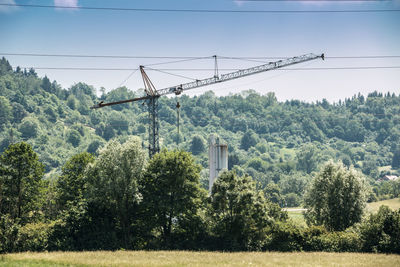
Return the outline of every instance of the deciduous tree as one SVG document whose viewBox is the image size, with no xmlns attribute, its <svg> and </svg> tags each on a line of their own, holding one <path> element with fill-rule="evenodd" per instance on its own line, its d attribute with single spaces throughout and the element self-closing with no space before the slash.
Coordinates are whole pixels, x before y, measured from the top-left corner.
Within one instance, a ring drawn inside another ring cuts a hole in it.
<svg viewBox="0 0 400 267">
<path fill-rule="evenodd" d="M 29 222 L 39 210 L 40 206 L 39 197 L 40 189 L 43 185 L 42 180 L 44 168 L 42 163 L 39 162 L 37 154 L 33 151 L 31 146 L 24 142 L 13 144 L 0 156 L 0 215 L 9 214 L 10 218 L 14 220 L 18 219 L 23 223 Z"/>
<path fill-rule="evenodd" d="M 190 153 L 182 151 L 170 151 L 164 150 L 154 156 L 150 161 L 143 179 L 141 183 L 143 198 L 142 206 L 145 214 L 148 219 L 147 223 L 151 230 L 159 234 L 163 247 L 168 248 L 181 247 L 185 244 L 179 244 L 179 240 L 187 242 L 193 242 L 199 237 L 202 227 L 202 221 L 199 214 L 204 203 L 206 191 L 200 187 L 200 166 L 196 164 Z"/>
<path fill-rule="evenodd" d="M 348 169 L 341 163 L 328 162 L 316 176 L 313 180 L 309 189 L 305 197 L 305 206 L 307 209 L 305 216 L 308 224 L 324 225 L 329 229 L 337 231 L 342 231 L 361 220 L 366 203 L 367 189 L 365 179 L 361 174 L 353 169 Z"/>
</svg>

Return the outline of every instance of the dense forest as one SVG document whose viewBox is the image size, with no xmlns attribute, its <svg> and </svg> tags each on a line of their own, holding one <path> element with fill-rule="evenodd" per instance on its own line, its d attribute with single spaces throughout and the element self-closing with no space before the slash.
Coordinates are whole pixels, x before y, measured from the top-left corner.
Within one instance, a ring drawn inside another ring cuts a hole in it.
<svg viewBox="0 0 400 267">
<path fill-rule="evenodd" d="M 359 95 L 333 104 L 325 100 L 315 103 L 296 101 L 278 102 L 274 94 L 260 95 L 251 90 L 218 98 L 211 90 L 196 97 L 160 98 L 160 131 L 162 151 L 150 159 L 147 153 L 147 105 L 125 104 L 90 111 L 90 106 L 99 101 L 109 102 L 144 95 L 142 90 L 130 91 L 124 86 L 107 92 L 102 87 L 98 96 L 95 88 L 80 82 L 66 89 L 45 77 L 39 78 L 34 69 L 22 70 L 18 67 L 14 70 L 6 59 L 2 57 L 0 66 L 0 253 L 18 251 L 124 249 L 175 249 L 240 251 L 244 250 L 400 252 L 400 212 L 382 206 L 376 214 L 365 214 L 365 201 L 398 197 L 400 192 L 400 181 L 378 181 L 385 174 L 398 175 L 400 166 L 400 96 L 373 92 L 366 97 Z M 210 134 L 217 135 L 229 148 L 229 170 L 222 172 L 208 194 L 208 170 L 207 140 Z M 296 225 L 281 207 L 304 206 L 307 226 Z M 176 105 L 177 100 L 181 106 L 180 116 L 181 130 L 178 136 Z"/>
<path fill-rule="evenodd" d="M 169 149 L 178 148 L 191 152 L 202 167 L 201 176 L 203 186 L 207 189 L 208 177 L 208 138 L 211 133 L 218 136 L 229 146 L 229 169 L 235 168 L 239 175 L 249 174 L 256 182 L 259 188 L 270 190 L 274 200 L 282 206 L 300 206 L 305 189 L 311 178 L 313 172 L 318 171 L 321 165 L 329 159 L 341 161 L 347 166 L 353 166 L 368 177 L 373 190 L 370 195 L 370 200 L 390 198 L 398 195 L 391 182 L 376 182 L 379 178 L 386 174 L 399 175 L 400 161 L 400 97 L 394 94 L 373 92 L 367 96 L 359 95 L 332 104 L 324 99 L 315 103 L 308 103 L 296 100 L 278 102 L 274 94 L 259 95 L 255 91 L 250 90 L 218 98 L 211 90 L 199 96 L 190 97 L 183 95 L 178 98 L 161 97 L 159 101 L 160 133 L 161 146 Z M 83 83 L 78 83 L 65 90 L 55 81 L 51 82 L 48 77 L 39 78 L 34 69 L 23 70 L 18 67 L 14 70 L 6 59 L 2 58 L 0 62 L 0 152 L 4 151 L 9 144 L 21 141 L 31 144 L 45 168 L 47 180 L 56 180 L 65 162 L 74 155 L 84 151 L 94 153 L 109 140 L 116 139 L 122 142 L 133 135 L 141 138 L 143 147 L 147 147 L 148 136 L 147 131 L 148 119 L 147 106 L 140 103 L 118 105 L 95 110 L 89 108 L 100 101 L 109 102 L 141 96 L 145 93 L 140 89 L 133 92 L 124 87 L 117 88 L 106 93 L 104 88 L 97 89 Z M 178 137 L 176 101 L 180 102 L 180 134 Z"/>
</svg>

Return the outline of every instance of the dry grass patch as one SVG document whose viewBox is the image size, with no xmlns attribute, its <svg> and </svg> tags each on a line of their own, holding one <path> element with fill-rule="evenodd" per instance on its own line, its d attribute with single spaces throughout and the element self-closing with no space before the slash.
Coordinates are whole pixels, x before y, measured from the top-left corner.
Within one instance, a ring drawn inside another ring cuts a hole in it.
<svg viewBox="0 0 400 267">
<path fill-rule="evenodd" d="M 63 266 L 375 266 L 400 266 L 400 255 L 350 253 L 307 253 L 303 252 L 295 253 L 261 252 L 247 252 L 233 253 L 211 252 L 166 251 L 156 251 L 152 252 L 144 251 L 118 251 L 114 252 L 104 251 L 96 252 L 62 252 L 40 253 L 20 253 L 3 255 L 3 261 L 0 261 L 0 266 L 52 266 L 56 265 Z"/>
<path fill-rule="evenodd" d="M 376 213 L 378 210 L 380 206 L 385 205 L 389 207 L 393 210 L 395 210 L 400 209 L 400 198 L 393 198 L 395 199 L 382 200 L 382 201 L 367 203 L 367 210 L 370 212 Z"/>
</svg>

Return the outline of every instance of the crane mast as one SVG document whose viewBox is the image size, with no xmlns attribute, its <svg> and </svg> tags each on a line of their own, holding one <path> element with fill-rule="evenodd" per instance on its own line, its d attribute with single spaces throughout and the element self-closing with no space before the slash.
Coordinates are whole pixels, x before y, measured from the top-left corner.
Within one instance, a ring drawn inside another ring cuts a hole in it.
<svg viewBox="0 0 400 267">
<path fill-rule="evenodd" d="M 320 58 L 324 60 L 324 54 L 319 55 L 311 54 L 308 54 L 268 63 L 245 69 L 243 69 L 230 73 L 219 75 L 217 73 L 212 77 L 178 85 L 157 90 L 155 88 L 151 81 L 145 72 L 143 66 L 140 66 L 140 69 L 144 83 L 146 95 L 143 97 L 106 103 L 101 102 L 91 107 L 91 109 L 95 109 L 108 106 L 144 100 L 147 102 L 149 117 L 149 154 L 150 158 L 155 154 L 159 152 L 159 132 L 158 109 L 158 98 L 165 95 L 172 94 L 178 95 L 187 90 L 232 80 L 267 71 L 281 68 L 309 61 Z"/>
</svg>

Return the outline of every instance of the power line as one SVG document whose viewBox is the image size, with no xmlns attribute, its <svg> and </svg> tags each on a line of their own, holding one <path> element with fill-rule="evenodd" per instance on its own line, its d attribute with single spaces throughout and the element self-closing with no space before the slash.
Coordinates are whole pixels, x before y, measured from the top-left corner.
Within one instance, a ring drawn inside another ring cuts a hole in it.
<svg viewBox="0 0 400 267">
<path fill-rule="evenodd" d="M 76 71 L 74 70 L 81 71 L 136 71 L 138 68 L 98 68 L 66 67 L 19 67 L 27 69 L 32 68 L 36 70 L 71 70 Z M 276 69 L 279 70 L 337 70 L 348 70 L 355 69 L 353 70 L 361 69 L 359 70 L 366 69 L 399 69 L 400 66 L 356 66 L 354 67 L 331 67 L 299 68 L 288 68 Z M 214 71 L 214 69 L 208 68 L 171 68 L 159 69 L 145 68 L 148 70 L 163 72 L 168 71 Z M 241 69 L 239 68 L 221 68 L 218 70 L 225 71 L 236 71 Z M 182 76 L 183 77 L 189 79 L 196 80 L 191 78 Z"/>
<path fill-rule="evenodd" d="M 170 9 L 148 8 L 131 8 L 109 7 L 101 7 L 79 6 L 48 5 L 26 4 L 11 4 L 1 3 L 0 6 L 18 7 L 37 8 L 49 8 L 70 9 L 91 10 L 114 11 L 120 11 L 143 12 L 164 12 L 175 13 L 179 12 L 188 13 L 377 13 L 396 12 L 400 12 L 400 9 L 364 9 L 342 10 L 243 10 L 213 9 Z"/>
<path fill-rule="evenodd" d="M 121 87 L 124 83 L 125 85 L 126 81 L 130 79 L 139 69 L 138 67 L 137 69 L 136 69 L 129 74 L 127 78 L 123 79 L 125 80 L 121 82 L 118 87 Z"/>
<path fill-rule="evenodd" d="M 388 2 L 392 0 L 390 0 L 236 0 L 236 2 Z"/>
<path fill-rule="evenodd" d="M 196 81 L 196 79 L 189 77 L 175 74 L 167 72 L 163 70 L 158 69 L 146 68 L 146 70 L 151 70 L 160 72 L 166 74 L 182 78 L 191 80 Z"/>
<path fill-rule="evenodd" d="M 86 54 L 54 54 L 32 53 L 10 53 L 6 52 L 4 53 L 0 52 L 0 55 L 7 56 L 21 56 L 44 57 L 54 57 L 77 58 L 112 58 L 119 59 L 117 58 L 126 59 L 175 59 L 190 60 L 203 59 L 214 58 L 211 56 L 148 56 L 126 55 L 100 55 L 92 54 L 94 55 Z M 400 55 L 361 55 L 359 56 L 325 56 L 326 59 L 363 59 L 386 58 L 400 58 Z M 284 59 L 291 58 L 286 56 L 282 57 L 276 56 L 244 56 L 238 57 L 222 56 L 218 56 L 219 59 L 234 59 L 232 60 L 241 59 Z M 168 64 L 163 62 L 161 63 L 155 63 L 158 64 Z M 175 63 L 174 61 L 170 63 Z"/>
<path fill-rule="evenodd" d="M 137 59 L 196 59 L 200 57 L 195 57 L 173 56 L 143 56 L 121 55 L 96 55 L 74 54 L 52 54 L 30 53 L 0 53 L 0 55 L 13 56 L 23 56 L 44 57 L 63 57 L 70 58 L 68 57 L 75 58 L 116 58 Z"/>
</svg>

